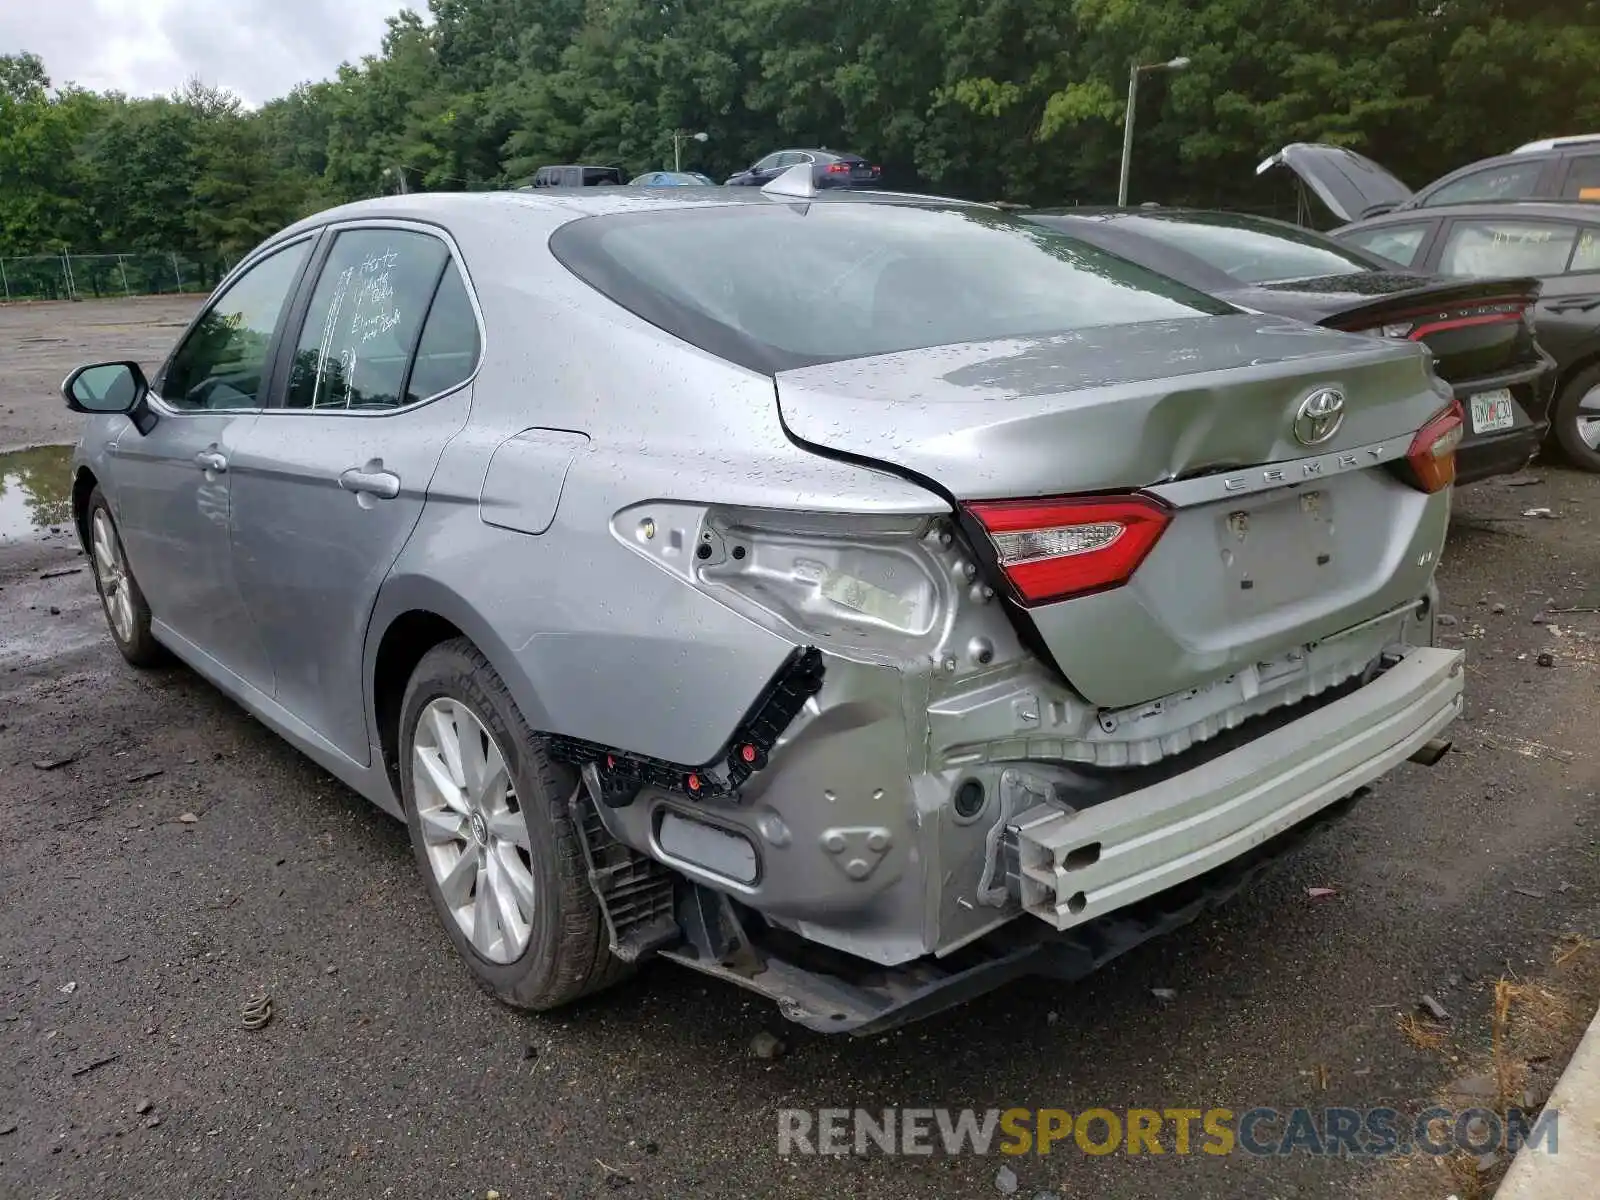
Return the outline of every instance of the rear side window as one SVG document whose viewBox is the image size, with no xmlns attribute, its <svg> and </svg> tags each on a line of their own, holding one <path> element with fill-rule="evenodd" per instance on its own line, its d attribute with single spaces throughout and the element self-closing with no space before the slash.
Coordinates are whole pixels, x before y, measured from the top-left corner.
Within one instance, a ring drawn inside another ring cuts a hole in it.
<svg viewBox="0 0 1600 1200">
<path fill-rule="evenodd" d="M 1585 227 L 1580 230 L 1569 268 L 1571 272 L 1590 271 L 1600 271 L 1600 228 Z"/>
<path fill-rule="evenodd" d="M 387 228 L 345 230 L 339 234 L 319 276 L 299 337 L 284 404 L 291 409 L 366 409 L 395 407 L 401 405 L 407 366 L 449 253 L 443 242 L 427 234 Z"/>
<path fill-rule="evenodd" d="M 407 403 L 413 403 L 456 387 L 470 377 L 475 367 L 479 350 L 479 334 L 475 313 L 459 270 L 453 262 L 447 266 L 424 325 L 407 391 Z"/>
<path fill-rule="evenodd" d="M 1201 317 L 1237 311 L 1230 306 L 1060 232 L 978 208 L 842 203 L 744 205 L 593 217 L 569 223 L 552 236 L 549 247 L 568 268 L 611 299 L 668 332 L 731 361 L 765 372 L 924 347 L 1071 331 L 1088 327 Z"/>
<path fill-rule="evenodd" d="M 1587 201 L 1600 201 L 1600 154 L 1592 154 L 1573 158 L 1570 162 L 1563 190 L 1563 197 Z"/>
<path fill-rule="evenodd" d="M 1476 171 L 1445 185 L 1430 193 L 1421 203 L 1426 206 L 1522 199 L 1533 196 L 1545 164 L 1541 159 L 1516 163 L 1504 163 Z"/>
<path fill-rule="evenodd" d="M 1519 275 L 1546 276 L 1564 273 L 1577 236 L 1576 227 L 1543 222 L 1484 219 L 1455 221 L 1450 228 L 1439 263 L 1439 273 L 1466 275 Z"/>
<path fill-rule="evenodd" d="M 1407 267 L 1413 265 L 1428 229 L 1426 224 L 1388 226 L 1339 235 L 1342 239 L 1366 251 Z"/>
</svg>

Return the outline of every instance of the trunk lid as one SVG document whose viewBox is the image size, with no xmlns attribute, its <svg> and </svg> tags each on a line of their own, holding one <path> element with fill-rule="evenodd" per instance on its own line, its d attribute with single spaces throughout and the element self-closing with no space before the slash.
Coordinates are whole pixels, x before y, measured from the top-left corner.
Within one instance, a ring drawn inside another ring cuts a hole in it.
<svg viewBox="0 0 1600 1200">
<path fill-rule="evenodd" d="M 1107 708 L 1139 704 L 1205 685 L 1403 605 L 1424 595 L 1443 536 L 1449 500 L 1409 487 L 1383 465 L 1403 458 L 1417 430 L 1450 401 L 1418 348 L 1246 314 L 1083 330 L 1069 334 L 932 348 L 779 372 L 775 381 L 782 418 L 793 437 L 819 451 L 874 462 L 942 490 L 954 502 L 1144 492 L 1171 508 L 1170 522 L 1128 582 L 1095 593 L 1016 609 L 1084 699 Z M 1310 448 L 1296 439 L 1301 404 L 1328 387 L 1343 393 L 1345 415 L 1332 436 Z M 985 560 L 984 532 L 969 522 L 969 534 Z M 1005 588 L 988 552 L 991 581 Z"/>
<path fill-rule="evenodd" d="M 1369 158 L 1342 147 L 1313 143 L 1294 143 L 1284 147 L 1258 165 L 1256 173 L 1260 175 L 1279 165 L 1291 170 L 1328 208 L 1341 222 L 1350 222 L 1400 207 L 1413 196 L 1412 190 L 1390 172 Z"/>
</svg>

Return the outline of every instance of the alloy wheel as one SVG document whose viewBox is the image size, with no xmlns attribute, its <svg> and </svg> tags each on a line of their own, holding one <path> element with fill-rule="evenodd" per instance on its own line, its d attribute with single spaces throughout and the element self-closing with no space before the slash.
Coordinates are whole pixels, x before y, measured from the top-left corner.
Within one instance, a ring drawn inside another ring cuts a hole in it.
<svg viewBox="0 0 1600 1200">
<path fill-rule="evenodd" d="M 477 953 L 493 963 L 512 963 L 528 949 L 535 909 L 535 890 L 529 834 L 503 753 L 483 723 L 466 705 L 448 696 L 429 702 L 419 714 L 412 741 L 412 771 L 414 803 L 428 859 L 446 906 Z"/>
<path fill-rule="evenodd" d="M 1581 441 L 1592 450 L 1600 450 L 1600 384 L 1590 390 L 1579 400 L 1575 417 L 1576 432 Z"/>
<path fill-rule="evenodd" d="M 133 640 L 135 615 L 126 566 L 110 515 L 102 506 L 94 511 L 91 523 L 91 538 L 94 567 L 108 618 L 119 641 L 125 644 Z"/>
</svg>

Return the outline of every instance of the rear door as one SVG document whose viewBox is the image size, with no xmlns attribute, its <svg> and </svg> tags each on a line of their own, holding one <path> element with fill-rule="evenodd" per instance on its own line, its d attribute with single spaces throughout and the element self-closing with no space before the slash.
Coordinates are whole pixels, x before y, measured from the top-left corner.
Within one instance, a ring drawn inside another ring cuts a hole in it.
<svg viewBox="0 0 1600 1200">
<path fill-rule="evenodd" d="M 1564 272 L 1546 278 L 1536 321 L 1538 339 L 1564 368 L 1591 355 L 1600 348 L 1600 220 L 1593 224 L 1577 224 L 1571 257 Z"/>
<path fill-rule="evenodd" d="M 457 254 L 436 228 L 389 222 L 339 228 L 302 299 L 281 359 L 287 380 L 278 405 L 264 413 L 237 453 L 232 529 L 235 568 L 243 595 L 274 664 L 277 701 L 348 757 L 369 762 L 362 670 L 364 636 L 377 590 L 418 521 L 433 472 L 445 445 L 467 421 L 480 339 L 478 319 Z"/>
</svg>

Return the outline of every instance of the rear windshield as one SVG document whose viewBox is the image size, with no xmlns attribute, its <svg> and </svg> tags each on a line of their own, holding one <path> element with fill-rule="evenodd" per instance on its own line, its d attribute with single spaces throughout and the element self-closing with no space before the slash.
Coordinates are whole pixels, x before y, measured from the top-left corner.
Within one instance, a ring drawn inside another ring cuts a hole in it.
<svg viewBox="0 0 1600 1200">
<path fill-rule="evenodd" d="M 788 204 L 773 202 L 590 217 L 565 225 L 551 237 L 550 249 L 570 270 L 613 300 L 666 331 L 730 361 L 767 372 L 932 346 L 1230 313 L 1232 307 L 1058 231 L 1027 224 L 991 210 L 845 202 Z"/>
<path fill-rule="evenodd" d="M 1191 255 L 1242 284 L 1261 284 L 1371 270 L 1372 264 L 1357 253 L 1347 250 L 1323 235 L 1267 221 L 1254 221 L 1247 217 L 1229 215 L 1212 221 L 1203 216 L 1171 217 L 1127 217 L 1115 223 L 1130 231 Z"/>
</svg>

